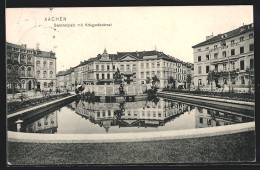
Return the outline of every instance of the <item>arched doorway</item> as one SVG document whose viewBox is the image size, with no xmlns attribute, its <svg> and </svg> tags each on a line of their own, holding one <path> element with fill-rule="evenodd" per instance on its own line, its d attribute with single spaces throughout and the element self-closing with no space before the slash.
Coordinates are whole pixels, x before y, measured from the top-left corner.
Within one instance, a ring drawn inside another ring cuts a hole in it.
<svg viewBox="0 0 260 170">
<path fill-rule="evenodd" d="M 28 82 L 28 90 L 32 90 L 31 89 L 32 84 L 31 83 L 33 82 L 29 81 Z"/>
<path fill-rule="evenodd" d="M 37 82 L 37 90 L 41 89 L 40 88 L 40 82 Z"/>
</svg>

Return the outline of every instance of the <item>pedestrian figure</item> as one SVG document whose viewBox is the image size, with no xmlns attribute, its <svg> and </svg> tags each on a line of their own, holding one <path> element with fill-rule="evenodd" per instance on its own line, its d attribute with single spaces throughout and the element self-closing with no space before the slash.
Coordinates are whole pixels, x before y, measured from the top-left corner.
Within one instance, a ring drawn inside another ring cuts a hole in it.
<svg viewBox="0 0 260 170">
<path fill-rule="evenodd" d="M 50 91 L 50 95 L 52 93 L 52 89 L 50 87 L 49 93 Z"/>
<path fill-rule="evenodd" d="M 58 92 L 58 88 L 56 88 L 56 95 Z"/>
</svg>

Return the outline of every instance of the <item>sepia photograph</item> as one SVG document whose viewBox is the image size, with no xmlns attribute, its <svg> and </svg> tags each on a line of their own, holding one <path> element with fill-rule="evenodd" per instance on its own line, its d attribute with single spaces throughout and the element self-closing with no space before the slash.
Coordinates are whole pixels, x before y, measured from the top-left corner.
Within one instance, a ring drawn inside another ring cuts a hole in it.
<svg viewBox="0 0 260 170">
<path fill-rule="evenodd" d="M 204 163 L 208 164 L 251 163 L 256 162 L 255 103 L 254 32 L 253 5 L 209 5 L 207 6 L 145 6 L 123 7 L 52 7 L 30 8 L 6 8 L 6 50 L 5 54 L 6 72 L 6 118 L 7 130 L 6 145 L 8 166 L 83 165 L 116 165 L 187 164 Z"/>
</svg>

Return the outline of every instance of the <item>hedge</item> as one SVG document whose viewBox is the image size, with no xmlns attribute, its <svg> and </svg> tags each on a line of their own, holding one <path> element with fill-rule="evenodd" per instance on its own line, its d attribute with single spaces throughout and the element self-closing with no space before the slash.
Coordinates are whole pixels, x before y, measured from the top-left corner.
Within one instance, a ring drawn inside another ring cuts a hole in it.
<svg viewBox="0 0 260 170">
<path fill-rule="evenodd" d="M 192 91 L 182 90 L 174 89 L 165 88 L 161 91 L 167 91 L 172 92 L 183 93 L 197 95 L 201 95 L 209 97 L 221 98 L 226 99 L 231 99 L 245 101 L 255 101 L 255 95 L 251 93 L 244 93 L 226 92 L 219 92 L 201 91 L 200 90 Z"/>
<path fill-rule="evenodd" d="M 41 103 L 43 103 L 47 101 L 54 100 L 60 98 L 65 97 L 71 94 L 67 93 L 64 93 L 66 94 L 59 94 L 48 96 L 43 97 L 39 98 L 29 99 L 30 100 L 16 101 L 10 102 L 7 104 L 7 108 L 8 112 L 12 112 L 18 110 L 22 108 L 25 108 L 31 106 L 35 106 Z"/>
</svg>

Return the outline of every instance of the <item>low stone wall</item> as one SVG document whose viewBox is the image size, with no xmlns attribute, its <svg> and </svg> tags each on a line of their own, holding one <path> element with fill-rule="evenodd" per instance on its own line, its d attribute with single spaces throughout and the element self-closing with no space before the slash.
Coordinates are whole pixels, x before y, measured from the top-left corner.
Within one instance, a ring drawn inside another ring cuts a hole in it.
<svg viewBox="0 0 260 170">
<path fill-rule="evenodd" d="M 110 96 L 119 95 L 119 85 L 86 85 L 84 91 L 82 92 L 95 92 L 95 95 L 98 96 Z M 139 95 L 143 94 L 143 93 L 146 89 L 146 85 L 138 85 L 134 84 L 128 85 L 129 84 L 125 85 L 124 86 L 125 95 Z"/>
<path fill-rule="evenodd" d="M 206 97 L 202 96 L 190 95 L 174 93 L 175 92 L 158 92 L 158 96 L 170 99 L 177 100 L 184 102 L 186 102 L 205 106 L 212 107 L 220 109 L 225 109 L 231 111 L 238 112 L 242 112 L 248 114 L 246 115 L 254 116 L 255 107 L 255 103 L 253 102 L 240 101 L 223 99 Z"/>
<path fill-rule="evenodd" d="M 72 101 L 76 98 L 76 95 L 72 95 L 67 97 L 66 97 L 49 102 L 43 104 L 30 108 L 7 115 L 8 123 L 9 125 L 13 123 L 19 118 L 21 117 L 26 118 L 34 116 L 44 112 L 54 107 L 57 107 L 64 104 L 64 103 Z"/>
<path fill-rule="evenodd" d="M 255 131 L 255 122 L 251 122 L 247 123 L 243 123 L 231 125 L 205 128 L 193 129 L 178 130 L 170 131 L 146 132 L 140 133 L 125 133 L 103 134 L 44 134 L 28 133 L 24 133 L 8 131 L 8 142 L 21 142 L 44 143 L 103 143 L 126 142 L 132 142 L 149 141 L 164 140 L 175 139 L 198 138 L 203 137 L 223 135 L 244 132 L 251 131 Z"/>
</svg>

